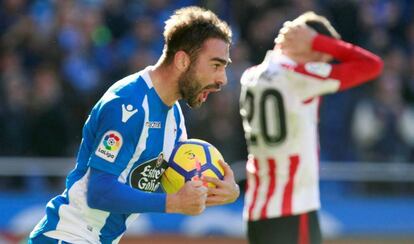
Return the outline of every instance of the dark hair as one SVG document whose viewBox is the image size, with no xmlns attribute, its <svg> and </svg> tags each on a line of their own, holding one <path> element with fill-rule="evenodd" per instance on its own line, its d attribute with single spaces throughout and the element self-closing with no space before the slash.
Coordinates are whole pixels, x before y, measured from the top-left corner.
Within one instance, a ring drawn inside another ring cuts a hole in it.
<svg viewBox="0 0 414 244">
<path fill-rule="evenodd" d="M 164 23 L 166 23 L 163 35 L 165 42 L 163 53 L 164 58 L 163 62 L 170 63 L 177 52 L 181 50 L 189 54 L 191 59 L 194 60 L 205 41 L 210 38 L 215 38 L 220 39 L 230 44 L 232 35 L 231 31 L 227 23 L 221 20 L 211 11 L 198 7 L 191 6 L 179 9 Z"/>
<path fill-rule="evenodd" d="M 331 24 L 324 16 L 318 15 L 311 11 L 309 11 L 301 15 L 292 22 L 303 23 L 304 23 L 308 26 L 313 29 L 317 32 L 321 34 L 325 35 L 338 39 L 342 38 L 339 34 Z"/>
</svg>

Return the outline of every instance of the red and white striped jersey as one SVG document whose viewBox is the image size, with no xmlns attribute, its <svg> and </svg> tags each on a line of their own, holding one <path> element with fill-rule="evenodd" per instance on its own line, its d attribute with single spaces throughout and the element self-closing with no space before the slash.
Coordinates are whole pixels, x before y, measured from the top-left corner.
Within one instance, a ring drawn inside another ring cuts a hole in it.
<svg viewBox="0 0 414 244">
<path fill-rule="evenodd" d="M 312 49 L 330 54 L 342 63 L 332 65 L 318 62 L 298 64 L 276 51 L 269 51 L 261 64 L 246 70 L 242 77 L 241 112 L 246 139 L 248 143 L 249 157 L 246 168 L 247 172 L 247 190 L 245 196 L 244 219 L 249 220 L 255 220 L 293 215 L 320 209 L 319 186 L 319 160 L 318 155 L 319 147 L 317 127 L 320 96 L 358 85 L 363 82 L 375 77 L 380 73 L 382 66 L 381 59 L 368 51 L 345 42 L 324 36 L 318 34 L 313 43 Z"/>
</svg>

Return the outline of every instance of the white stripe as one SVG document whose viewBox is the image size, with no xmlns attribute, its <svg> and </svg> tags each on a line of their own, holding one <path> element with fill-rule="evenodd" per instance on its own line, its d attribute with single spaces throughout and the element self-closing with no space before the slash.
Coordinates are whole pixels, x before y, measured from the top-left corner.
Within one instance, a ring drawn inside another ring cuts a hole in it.
<svg viewBox="0 0 414 244">
<path fill-rule="evenodd" d="M 143 100 L 142 106 L 145 112 L 144 117 L 144 122 L 142 126 L 142 131 L 134 153 L 133 156 L 130 161 L 129 161 L 127 166 L 123 171 L 118 178 L 118 179 L 121 183 L 125 183 L 127 179 L 128 174 L 129 174 L 132 167 L 137 160 L 138 160 L 142 153 L 146 148 L 146 141 L 148 137 L 148 130 L 149 128 L 145 125 L 148 120 L 149 122 L 149 115 L 148 98 L 146 95 Z"/>
<path fill-rule="evenodd" d="M 168 112 L 166 118 L 165 128 L 164 132 L 163 149 L 164 155 L 166 160 L 168 160 L 169 159 L 174 146 L 176 135 L 178 131 L 176 127 L 177 127 L 173 108 L 171 108 Z M 175 133 L 174 131 L 175 128 Z"/>
<path fill-rule="evenodd" d="M 261 214 L 262 207 L 263 207 L 266 200 L 266 198 L 269 186 L 268 167 L 267 159 L 263 157 L 258 156 L 257 158 L 259 167 L 259 185 L 257 190 L 257 194 L 256 203 L 252 213 L 254 219 L 259 219 Z"/>
<path fill-rule="evenodd" d="M 248 219 L 253 217 L 249 215 L 249 210 L 252 204 L 253 204 L 253 200 L 255 189 L 259 186 L 256 186 L 257 183 L 254 174 L 256 169 L 254 165 L 254 161 L 253 158 L 249 158 L 249 159 L 246 164 L 246 172 L 248 184 L 248 189 L 245 195 L 245 202 L 244 206 L 243 215 L 244 220 L 250 220 Z"/>
<path fill-rule="evenodd" d="M 247 221 L 248 219 L 249 221 L 249 211 L 250 207 L 253 202 L 253 198 L 254 190 L 256 182 L 254 176 L 248 173 L 247 174 L 248 186 L 248 190 L 245 195 L 245 202 L 243 212 L 243 219 Z"/>
<path fill-rule="evenodd" d="M 283 197 L 286 189 L 286 185 L 288 184 L 290 176 L 290 168 L 291 162 L 288 154 L 284 157 L 278 158 L 278 170 L 279 174 L 277 174 L 278 183 L 277 188 L 276 190 L 278 194 L 276 199 L 278 199 L 276 212 L 280 215 L 282 212 Z M 282 172 L 286 172 L 283 175 Z M 294 200 L 293 198 L 292 201 Z"/>
<path fill-rule="evenodd" d="M 153 66 L 148 66 L 142 71 L 141 75 L 144 80 L 149 88 L 150 90 L 153 86 L 153 84 L 150 76 L 149 73 L 150 70 L 153 69 Z"/>
<path fill-rule="evenodd" d="M 53 238 L 67 241 L 71 243 L 85 243 L 86 241 L 90 243 L 95 243 L 99 242 L 99 235 L 101 230 L 105 224 L 105 219 L 109 216 L 109 212 L 89 208 L 87 204 L 86 193 L 90 169 L 88 169 L 87 173 L 80 179 L 74 183 L 67 193 L 69 202 L 69 204 L 62 204 L 59 208 L 59 222 L 57 223 L 56 230 L 48 232 L 47 235 Z"/>
<path fill-rule="evenodd" d="M 180 120 L 180 125 L 179 125 L 182 132 L 181 137 L 180 135 L 179 141 L 182 141 L 187 140 L 188 137 L 187 134 L 185 123 L 185 119 L 182 113 L 182 112 L 179 102 L 176 102 L 177 107 L 179 111 L 179 115 L 181 119 Z"/>
</svg>

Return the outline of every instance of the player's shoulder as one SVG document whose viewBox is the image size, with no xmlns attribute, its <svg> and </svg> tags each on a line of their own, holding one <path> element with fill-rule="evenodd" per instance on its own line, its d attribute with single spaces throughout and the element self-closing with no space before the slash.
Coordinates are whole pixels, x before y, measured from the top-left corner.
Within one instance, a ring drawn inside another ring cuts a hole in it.
<svg viewBox="0 0 414 244">
<path fill-rule="evenodd" d="M 123 108 L 124 107 L 141 107 L 141 105 L 137 103 L 136 99 L 132 99 L 134 97 L 121 94 L 108 91 L 102 97 L 97 104 L 96 109 L 101 110 L 118 110 Z"/>
<path fill-rule="evenodd" d="M 134 101 L 126 97 L 118 96 L 112 93 L 108 93 L 100 100 L 94 108 L 95 112 L 93 114 L 102 120 L 111 120 L 113 124 L 135 124 L 136 122 L 140 122 L 144 118 L 145 112 L 142 106 Z"/>
<path fill-rule="evenodd" d="M 114 84 L 111 88 L 109 88 L 93 108 L 92 115 L 103 120 L 114 120 L 114 124 L 117 120 L 120 124 L 131 124 L 131 122 L 136 120 L 141 121 L 145 114 L 142 104 L 142 99 L 145 95 L 141 86 L 142 86 L 143 81 L 139 81 L 140 77 L 139 74 L 134 74 L 123 79 Z"/>
<path fill-rule="evenodd" d="M 124 99 L 136 100 L 135 98 L 145 96 L 152 87 L 152 83 L 149 80 L 146 70 L 142 71 L 138 72 L 125 77 L 122 79 L 116 82 L 107 90 L 106 94 L 113 94 Z"/>
<path fill-rule="evenodd" d="M 253 66 L 245 70 L 242 76 L 241 80 L 241 84 L 245 86 L 255 86 L 257 81 L 257 85 L 263 81 L 267 82 L 272 80 L 286 68 L 286 65 L 294 64 L 294 62 L 286 56 L 285 56 L 280 53 L 273 50 L 271 50 L 266 53 L 265 59 L 259 65 Z"/>
<path fill-rule="evenodd" d="M 101 107 L 110 106 L 119 106 L 123 104 L 130 105 L 134 107 L 138 107 L 142 106 L 143 99 L 148 93 L 152 87 L 152 83 L 151 83 L 149 78 L 147 69 L 138 72 L 127 76 L 120 80 L 114 83 L 105 93 L 101 98 L 99 102 Z"/>
<path fill-rule="evenodd" d="M 240 83 L 244 86 L 248 85 L 253 79 L 255 77 L 256 71 L 258 66 L 256 65 L 248 68 L 244 71 L 241 77 Z"/>
</svg>

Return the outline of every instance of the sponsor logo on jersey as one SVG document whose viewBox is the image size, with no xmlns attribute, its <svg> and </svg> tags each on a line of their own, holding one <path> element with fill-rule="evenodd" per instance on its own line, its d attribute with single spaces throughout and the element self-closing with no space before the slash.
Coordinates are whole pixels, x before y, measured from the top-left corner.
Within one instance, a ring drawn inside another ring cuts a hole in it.
<svg viewBox="0 0 414 244">
<path fill-rule="evenodd" d="M 160 182 L 161 177 L 167 167 L 167 162 L 164 158 L 163 153 L 160 153 L 158 157 L 150 160 L 139 165 L 131 171 L 130 178 L 130 186 L 137 189 L 144 191 L 151 192 L 155 192 L 159 187 L 161 183 Z"/>
<path fill-rule="evenodd" d="M 332 68 L 332 67 L 330 64 L 321 62 L 308 62 L 310 63 L 306 63 L 304 67 L 306 71 L 310 73 L 310 74 L 314 74 L 323 77 L 328 77 L 331 72 Z"/>
<path fill-rule="evenodd" d="M 126 123 L 132 115 L 133 116 L 138 110 L 139 109 L 134 109 L 132 105 L 130 104 L 126 106 L 123 103 L 122 105 L 122 122 Z"/>
<path fill-rule="evenodd" d="M 156 166 L 157 168 L 161 166 L 164 160 L 164 156 L 163 153 L 160 153 L 157 159 Z"/>
<path fill-rule="evenodd" d="M 113 163 L 115 160 L 122 146 L 122 137 L 119 132 L 115 131 L 107 131 L 102 138 L 100 143 L 97 148 L 95 154 L 105 160 Z"/>
<path fill-rule="evenodd" d="M 157 121 L 147 121 L 146 123 L 145 121 L 145 126 L 149 128 L 151 128 L 160 129 L 161 127 L 161 122 Z"/>
</svg>

